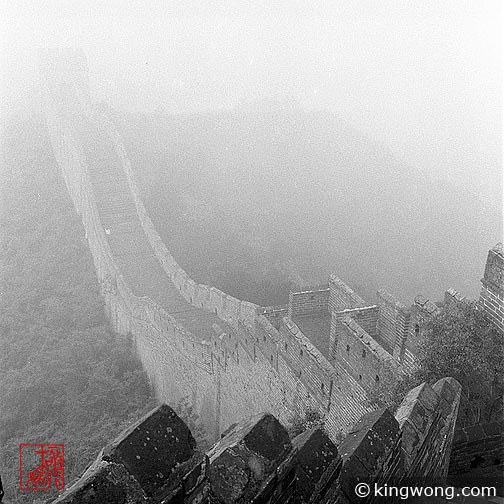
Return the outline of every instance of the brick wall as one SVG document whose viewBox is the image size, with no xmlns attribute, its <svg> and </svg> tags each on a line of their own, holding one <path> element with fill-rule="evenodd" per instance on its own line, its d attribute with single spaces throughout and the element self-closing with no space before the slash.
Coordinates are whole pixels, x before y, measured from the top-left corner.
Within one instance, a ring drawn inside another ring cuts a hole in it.
<svg viewBox="0 0 504 504">
<path fill-rule="evenodd" d="M 453 303 L 459 303 L 467 301 L 467 298 L 461 295 L 459 292 L 452 288 L 450 288 L 445 292 L 444 301 L 445 305 L 449 305 Z"/>
<path fill-rule="evenodd" d="M 488 255 L 483 279 L 481 279 L 482 285 L 479 301 L 494 323 L 500 330 L 504 332 L 504 259 L 502 243 L 499 243 L 489 251 Z"/>
<path fill-rule="evenodd" d="M 365 391 L 370 391 L 379 379 L 385 363 L 391 362 L 392 356 L 358 324 L 356 320 L 349 316 L 337 321 L 339 328 L 339 338 L 335 359 L 354 379 L 358 381 Z"/>
<path fill-rule="evenodd" d="M 280 328 L 280 334 L 282 341 L 280 349 L 283 357 L 296 372 L 299 378 L 310 390 L 312 395 L 316 397 L 329 408 L 330 396 L 334 374 L 334 370 L 326 359 L 301 331 L 296 324 L 285 317 Z"/>
<path fill-rule="evenodd" d="M 384 289 L 380 289 L 377 294 L 378 301 L 379 313 L 377 324 L 377 339 L 387 351 L 399 359 L 403 352 L 408 330 L 410 314 L 406 306 L 401 303 Z"/>
<path fill-rule="evenodd" d="M 280 327 L 283 317 L 288 316 L 289 309 L 289 305 L 281 305 L 279 306 L 262 307 L 257 309 L 257 315 L 263 315 L 277 330 Z"/>
<path fill-rule="evenodd" d="M 308 288 L 300 292 L 290 292 L 289 296 L 288 315 L 291 319 L 300 316 L 319 313 L 328 311 L 329 298 L 330 292 L 329 287 L 321 288 L 315 290 Z"/>
<path fill-rule="evenodd" d="M 350 308 L 363 307 L 369 305 L 364 300 L 339 278 L 334 275 L 331 275 L 329 281 L 330 296 L 329 299 L 329 307 L 330 311 L 339 311 Z"/>
<path fill-rule="evenodd" d="M 370 335 L 375 339 L 377 332 L 377 327 L 378 307 L 374 305 L 361 308 L 351 308 L 338 311 L 332 311 L 331 316 L 330 345 L 329 351 L 331 360 L 335 359 L 340 337 L 339 331 L 342 331 L 342 326 L 337 322 L 348 316 L 356 320 L 360 327 L 361 327 Z"/>
<path fill-rule="evenodd" d="M 366 413 L 352 428 L 338 448 L 321 429 L 310 429 L 291 440 L 286 430 L 272 414 L 264 413 L 242 420 L 229 428 L 220 440 L 206 453 L 198 453 L 192 433 L 169 406 L 161 405 L 127 429 L 103 449 L 84 475 L 54 502 L 60 504 L 90 504 L 94 502 L 129 502 L 133 504 L 145 502 L 169 504 L 228 504 L 252 502 L 267 504 L 327 504 L 331 503 L 366 504 L 383 502 L 383 497 L 371 495 L 367 498 L 360 498 L 355 493 L 356 484 L 363 481 L 370 486 L 400 485 L 405 478 L 442 477 L 446 476 L 460 397 L 460 385 L 450 377 L 438 381 L 432 388 L 424 384 L 409 392 L 395 415 L 385 409 Z"/>
<path fill-rule="evenodd" d="M 435 315 L 439 312 L 439 308 L 432 302 L 421 295 L 415 296 L 414 303 L 410 309 L 410 322 L 406 340 L 404 344 L 404 350 L 402 356 L 401 362 L 407 370 L 411 370 L 415 369 L 417 359 L 420 354 L 420 347 L 422 340 L 422 330 L 426 323 Z"/>
</svg>

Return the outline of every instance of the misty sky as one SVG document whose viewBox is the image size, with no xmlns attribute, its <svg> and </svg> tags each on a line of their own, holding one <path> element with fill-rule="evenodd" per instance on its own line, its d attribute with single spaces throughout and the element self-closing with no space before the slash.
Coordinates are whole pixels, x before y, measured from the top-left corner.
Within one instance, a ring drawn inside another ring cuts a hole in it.
<svg viewBox="0 0 504 504">
<path fill-rule="evenodd" d="M 2 1 L 0 6 L 3 105 L 12 108 L 37 100 L 36 83 L 36 51 L 42 47 L 82 46 L 88 57 L 95 94 L 125 108 L 180 112 L 233 107 L 269 96 L 293 96 L 306 107 L 329 108 L 385 144 L 399 157 L 428 176 L 446 178 L 470 187 L 497 208 L 501 191 L 502 165 L 501 1 L 497 0 L 408 0 L 252 1 L 157 0 L 137 1 L 120 0 Z"/>
</svg>

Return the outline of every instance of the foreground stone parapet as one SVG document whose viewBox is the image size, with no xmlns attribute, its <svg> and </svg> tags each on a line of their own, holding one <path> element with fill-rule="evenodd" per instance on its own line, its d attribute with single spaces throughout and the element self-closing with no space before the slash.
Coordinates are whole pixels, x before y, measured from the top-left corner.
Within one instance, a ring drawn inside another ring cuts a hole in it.
<svg viewBox="0 0 504 504">
<path fill-rule="evenodd" d="M 196 450 L 194 438 L 185 423 L 167 405 L 161 405 L 122 433 L 116 440 L 106 447 L 78 482 L 54 502 L 60 504 L 312 504 L 377 504 L 383 501 L 380 496 L 355 494 L 358 483 L 374 486 L 396 485 L 407 479 L 446 477 L 460 397 L 460 384 L 452 378 L 445 378 L 430 386 L 424 383 L 409 392 L 394 417 L 388 409 L 382 409 L 363 415 L 338 448 L 321 428 L 315 428 L 304 432 L 291 441 L 286 430 L 272 414 L 264 413 L 230 426 L 217 444 L 205 456 Z"/>
<path fill-rule="evenodd" d="M 317 501 L 327 494 L 339 475 L 341 467 L 341 458 L 338 453 L 338 449 L 324 432 L 318 428 L 314 428 L 299 435 L 293 441 L 293 445 L 297 453 L 297 465 L 296 478 L 297 494 L 302 502 Z"/>
<path fill-rule="evenodd" d="M 370 485 L 375 482 L 385 481 L 393 475 L 398 476 L 402 475 L 403 468 L 401 455 L 399 447 L 400 432 L 398 423 L 388 409 L 382 409 L 367 414 L 357 423 L 339 447 L 343 462 L 340 479 L 341 490 L 350 502 L 359 502 L 363 499 L 355 495 L 355 488 L 357 484 L 362 482 Z"/>
<path fill-rule="evenodd" d="M 460 400 L 461 386 L 459 382 L 452 378 L 442 378 L 431 387 L 425 382 L 408 393 L 397 411 L 396 416 L 402 431 L 402 448 L 405 461 L 406 476 L 411 477 L 446 477 L 448 473 L 449 461 Z"/>
<path fill-rule="evenodd" d="M 226 503 L 243 502 L 251 502 L 256 494 L 266 491 L 266 487 L 271 475 L 275 475 L 276 469 L 292 448 L 288 433 L 275 417 L 269 414 L 263 414 L 254 417 L 247 421 L 237 425 L 208 453 L 210 464 L 210 481 L 212 492 L 218 502 Z"/>
<path fill-rule="evenodd" d="M 453 448 L 450 463 L 449 473 L 453 474 L 469 472 L 471 469 L 495 466 L 501 466 L 501 472 L 504 472 L 504 421 L 490 422 L 492 423 L 479 424 L 456 431 L 453 442 Z"/>
<path fill-rule="evenodd" d="M 97 459 L 84 474 L 77 484 L 69 488 L 65 494 L 55 501 L 59 504 L 68 503 L 143 502 L 151 498 L 158 502 L 171 495 L 182 495 L 193 491 L 198 482 L 198 475 L 204 474 L 206 468 L 205 457 L 195 451 L 196 443 L 188 427 L 168 405 L 161 405 L 136 422 L 102 450 Z"/>
<path fill-rule="evenodd" d="M 147 495 L 152 495 L 167 483 L 180 470 L 180 466 L 185 464 L 193 458 L 196 443 L 187 425 L 167 405 L 162 405 L 146 417 L 133 425 L 118 438 L 103 450 L 102 460 L 124 465 L 127 470 L 139 483 Z"/>
</svg>

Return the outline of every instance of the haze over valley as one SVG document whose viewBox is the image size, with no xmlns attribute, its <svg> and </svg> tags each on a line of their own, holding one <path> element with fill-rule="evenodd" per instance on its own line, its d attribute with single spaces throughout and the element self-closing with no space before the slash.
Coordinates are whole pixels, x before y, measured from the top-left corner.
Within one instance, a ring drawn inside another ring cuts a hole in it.
<svg viewBox="0 0 504 504">
<path fill-rule="evenodd" d="M 407 304 L 417 292 L 437 300 L 450 285 L 471 297 L 476 297 L 486 250 L 502 238 L 502 127 L 500 3 L 496 1 L 398 2 L 316 2 L 312 5 L 283 1 L 267 4 L 219 2 L 119 2 L 79 4 L 55 1 L 30 4 L 29 10 L 8 1 L 3 7 L 2 118 L 41 112 L 42 95 L 38 73 L 39 50 L 47 48 L 81 47 L 88 58 L 93 98 L 112 108 L 155 225 L 179 262 L 202 282 L 217 285 L 238 296 L 264 304 L 284 303 L 290 283 L 321 283 L 334 272 L 372 301 L 376 288 L 385 286 Z"/>
<path fill-rule="evenodd" d="M 164 241 L 182 266 L 198 281 L 219 287 L 232 295 L 264 305 L 286 303 L 289 284 L 313 285 L 325 282 L 331 273 L 338 275 L 372 301 L 378 287 L 386 287 L 407 304 L 418 292 L 437 300 L 449 286 L 475 298 L 478 292 L 481 262 L 485 256 L 487 244 L 498 238 L 499 215 L 495 208 L 486 206 L 469 189 L 431 178 L 397 159 L 385 145 L 375 141 L 333 113 L 319 110 L 308 111 L 292 100 L 259 102 L 252 107 L 210 113 L 170 116 L 163 114 L 117 114 L 117 122 L 126 141 L 133 167 L 140 181 L 147 207 Z"/>
<path fill-rule="evenodd" d="M 503 254 L 503 226 L 501 2 L 497 0 L 341 0 L 335 1 L 161 0 L 6 0 L 0 4 L 0 471 L 7 502 L 40 503 L 38 494 L 19 489 L 19 444 L 64 443 L 68 485 L 79 477 L 106 444 L 160 402 L 170 422 L 183 423 L 184 439 L 192 455 L 196 442 L 201 453 L 250 415 L 271 412 L 286 440 L 316 426 L 337 446 L 365 414 L 387 405 L 381 416 L 403 436 L 391 414 L 408 391 L 428 381 L 421 394 L 440 395 L 420 440 L 420 463 L 446 474 L 453 428 L 502 419 Z M 163 429 L 158 430 L 175 471 L 148 467 L 149 478 L 161 486 L 142 501 L 188 492 L 191 502 L 210 486 L 203 475 L 179 460 L 183 443 L 172 451 Z M 156 459 L 157 438 L 134 461 Z M 443 295 L 451 287 L 475 301 L 483 285 L 478 304 Z M 502 458 L 484 453 L 484 467 L 502 468 Z M 314 430 L 295 447 L 297 455 L 322 432 Z M 269 491 L 255 476 L 270 477 L 255 468 L 248 484 Z M 286 304 L 293 291 L 288 309 L 264 310 L 259 308 Z M 266 464 L 276 479 L 278 458 Z M 401 454 L 397 459 L 415 469 L 417 464 Z M 47 498 L 57 497 L 60 490 L 53 487 Z M 295 492 L 291 482 L 280 491 Z"/>
</svg>

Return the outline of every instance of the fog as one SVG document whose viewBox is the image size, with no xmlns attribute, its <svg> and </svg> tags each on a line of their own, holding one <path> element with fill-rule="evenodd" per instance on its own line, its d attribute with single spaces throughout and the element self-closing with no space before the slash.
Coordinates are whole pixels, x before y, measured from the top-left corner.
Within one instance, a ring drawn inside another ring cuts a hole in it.
<svg viewBox="0 0 504 504">
<path fill-rule="evenodd" d="M 156 181 L 204 164 L 204 191 L 193 179 L 181 204 L 204 200 L 214 225 L 223 207 L 227 209 L 220 228 L 210 227 L 215 234 L 232 233 L 241 242 L 246 239 L 237 230 L 249 229 L 247 241 L 268 258 L 291 277 L 317 283 L 332 272 L 369 293 L 384 283 L 404 300 L 419 290 L 431 296 L 450 285 L 475 298 L 487 250 L 502 238 L 502 159 L 501 4 L 498 0 L 358 1 L 345 0 L 320 2 L 168 1 L 3 2 L 0 10 L 2 39 L 2 110 L 5 117 L 39 109 L 37 50 L 48 47 L 82 47 L 88 58 L 92 88 L 96 100 L 109 102 L 118 114 L 148 205 L 157 205 L 158 222 L 169 219 L 169 205 L 163 210 L 153 191 Z M 270 256 L 275 240 L 290 251 Z M 284 152 L 272 151 L 271 139 L 276 137 Z M 225 130 L 211 135 L 201 124 Z M 165 160 L 180 163 L 169 172 Z M 173 116 L 190 118 L 181 126 Z M 154 129 L 147 117 L 158 116 Z M 331 138 L 339 140 L 339 151 L 331 143 Z M 213 275 L 201 271 L 202 281 Z M 198 141 L 207 146 L 203 156 Z M 271 179 L 280 191 L 271 191 Z M 203 248 L 198 242 L 187 249 Z M 193 257 L 193 268 L 202 258 Z M 243 145 L 237 148 L 239 131 Z M 188 251 L 180 244 L 181 255 Z"/>
</svg>

